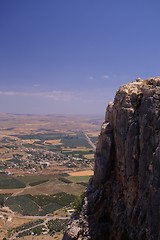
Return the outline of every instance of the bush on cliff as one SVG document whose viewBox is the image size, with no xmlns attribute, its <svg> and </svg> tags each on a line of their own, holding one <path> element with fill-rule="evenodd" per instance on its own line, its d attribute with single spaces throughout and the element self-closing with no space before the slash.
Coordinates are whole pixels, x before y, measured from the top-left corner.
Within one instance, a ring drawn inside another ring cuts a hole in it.
<svg viewBox="0 0 160 240">
<path fill-rule="evenodd" d="M 82 207 L 84 203 L 85 193 L 80 194 L 82 195 L 76 197 L 74 203 L 73 204 L 75 212 L 80 213 L 82 209 Z"/>
</svg>

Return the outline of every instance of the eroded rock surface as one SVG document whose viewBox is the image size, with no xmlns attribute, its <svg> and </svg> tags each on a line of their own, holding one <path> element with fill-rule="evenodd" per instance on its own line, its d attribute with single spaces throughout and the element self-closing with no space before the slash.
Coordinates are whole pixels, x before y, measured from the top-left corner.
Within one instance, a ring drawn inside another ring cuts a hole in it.
<svg viewBox="0 0 160 240">
<path fill-rule="evenodd" d="M 94 175 L 89 183 L 83 208 L 78 220 L 72 222 L 69 226 L 62 240 L 76 239 L 109 240 L 156 240 L 160 239 L 160 77 L 143 80 L 139 79 L 121 87 L 117 92 L 113 103 L 108 104 L 105 118 L 105 122 L 103 123 L 97 146 L 95 157 L 95 162 Z"/>
</svg>

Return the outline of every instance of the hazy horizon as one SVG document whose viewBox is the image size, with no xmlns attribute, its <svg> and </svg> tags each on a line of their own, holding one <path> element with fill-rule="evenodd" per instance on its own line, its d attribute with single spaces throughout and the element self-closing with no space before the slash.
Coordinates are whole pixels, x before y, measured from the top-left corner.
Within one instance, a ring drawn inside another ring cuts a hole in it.
<svg viewBox="0 0 160 240">
<path fill-rule="evenodd" d="M 76 114 L 70 113 L 72 114 L 68 113 L 64 114 L 63 113 L 61 114 L 57 114 L 59 113 L 55 114 L 54 113 L 52 114 L 45 114 L 41 113 L 43 114 L 38 113 L 40 114 L 32 113 L 34 114 L 30 113 L 20 113 L 12 112 L 14 113 L 8 112 L 0 112 L 0 115 L 9 115 L 14 116 L 12 115 L 17 116 L 42 116 L 42 117 L 44 116 L 53 117 L 51 116 L 56 117 L 79 117 L 77 116 L 84 117 L 89 117 L 104 118 L 105 114 L 105 110 L 103 114 L 84 114 L 80 113 Z"/>
<path fill-rule="evenodd" d="M 0 112 L 8 113 L 27 114 L 85 114 L 104 115 L 106 107 L 109 101 L 113 101 L 116 90 L 123 84 L 132 81 L 138 77 L 145 78 L 160 75 L 159 62 L 159 45 L 160 35 L 158 30 L 160 17 L 159 12 L 160 3 L 148 1 L 129 1 L 125 0 L 119 1 L 94 0 L 70 1 L 63 0 L 59 1 L 47 0 L 23 0 L 0 0 L 0 29 L 1 33 L 0 44 L 0 64 L 1 68 L 0 75 Z"/>
</svg>

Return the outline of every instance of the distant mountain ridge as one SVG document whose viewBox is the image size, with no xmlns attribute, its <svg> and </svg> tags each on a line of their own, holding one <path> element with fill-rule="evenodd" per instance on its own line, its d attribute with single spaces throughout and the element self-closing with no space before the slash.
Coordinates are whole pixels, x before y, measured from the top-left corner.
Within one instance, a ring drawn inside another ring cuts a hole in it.
<svg viewBox="0 0 160 240">
<path fill-rule="evenodd" d="M 160 77 L 153 77 L 155 78 L 140 79 L 120 87 L 115 96 L 114 102 L 109 104 L 106 112 L 105 121 L 102 126 L 96 151 L 95 158 L 94 176 L 89 183 L 86 194 L 85 203 L 78 219 L 74 218 L 70 220 L 68 227 L 64 235 L 63 240 L 83 239 L 100 240 L 156 240 L 160 239 Z"/>
</svg>

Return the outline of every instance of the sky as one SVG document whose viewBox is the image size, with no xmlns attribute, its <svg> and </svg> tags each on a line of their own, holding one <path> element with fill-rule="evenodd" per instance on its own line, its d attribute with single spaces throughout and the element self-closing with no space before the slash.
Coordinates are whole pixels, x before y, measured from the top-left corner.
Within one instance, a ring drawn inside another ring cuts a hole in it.
<svg viewBox="0 0 160 240">
<path fill-rule="evenodd" d="M 115 93 L 121 85 L 134 80 L 139 77 L 144 78 L 160 75 L 160 29 L 159 25 L 160 21 L 160 13 L 159 15 L 160 4 L 160 0 L 67 0 L 0 0 L 0 113 L 7 113 L 30 114 L 85 114 L 104 115 L 106 107 L 109 101 L 113 101 Z"/>
</svg>

